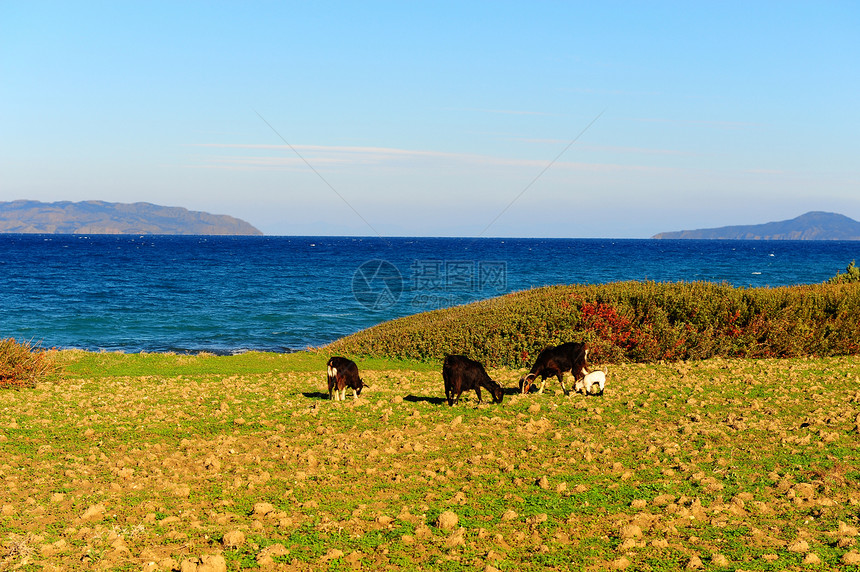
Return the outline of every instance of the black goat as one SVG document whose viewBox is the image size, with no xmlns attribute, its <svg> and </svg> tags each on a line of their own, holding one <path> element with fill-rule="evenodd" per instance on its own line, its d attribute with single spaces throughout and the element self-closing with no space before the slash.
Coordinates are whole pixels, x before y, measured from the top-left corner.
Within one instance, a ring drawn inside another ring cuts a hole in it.
<svg viewBox="0 0 860 572">
<path fill-rule="evenodd" d="M 482 364 L 461 355 L 447 355 L 444 360 L 442 372 L 445 388 L 445 394 L 450 407 L 459 401 L 461 393 L 468 390 L 475 390 L 480 403 L 481 401 L 481 387 L 487 389 L 493 397 L 493 403 L 502 403 L 504 392 L 500 385 L 489 377 Z"/>
</svg>

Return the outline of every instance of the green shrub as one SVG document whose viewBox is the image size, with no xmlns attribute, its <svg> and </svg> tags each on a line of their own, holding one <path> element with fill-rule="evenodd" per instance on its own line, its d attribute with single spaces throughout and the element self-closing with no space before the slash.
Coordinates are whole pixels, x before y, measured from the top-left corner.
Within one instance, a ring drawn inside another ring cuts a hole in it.
<svg viewBox="0 0 860 572">
<path fill-rule="evenodd" d="M 846 268 L 846 273 L 838 273 L 827 281 L 831 284 L 854 283 L 860 282 L 860 267 L 855 267 L 855 261 L 852 261 Z"/>
<path fill-rule="evenodd" d="M 19 343 L 10 338 L 0 340 L 0 389 L 9 388 L 15 388 L 34 387 L 37 382 L 47 378 L 57 371 L 55 362 L 47 352 L 34 347 L 29 342 Z"/>
<path fill-rule="evenodd" d="M 588 342 L 595 362 L 647 362 L 732 357 L 756 358 L 847 355 L 860 352 L 860 284 L 826 284 L 773 288 L 736 288 L 729 285 L 704 282 L 682 283 L 625 282 L 601 285 L 552 286 L 519 292 L 459 307 L 436 310 L 383 323 L 332 343 L 327 350 L 353 354 L 428 361 L 441 360 L 447 353 L 462 353 L 492 366 L 528 367 L 543 348 L 569 341 Z"/>
</svg>

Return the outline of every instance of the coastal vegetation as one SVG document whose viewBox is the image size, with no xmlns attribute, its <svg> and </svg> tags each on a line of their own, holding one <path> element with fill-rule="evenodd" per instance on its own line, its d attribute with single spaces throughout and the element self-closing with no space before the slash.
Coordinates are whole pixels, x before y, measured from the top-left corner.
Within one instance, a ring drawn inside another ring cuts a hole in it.
<svg viewBox="0 0 860 572">
<path fill-rule="evenodd" d="M 572 340 L 586 342 L 591 349 L 590 360 L 611 363 L 692 360 L 714 358 L 776 358 L 856 354 L 860 348 L 860 283 L 840 279 L 834 283 L 772 288 L 742 288 L 707 282 L 676 283 L 626 282 L 597 285 L 573 285 L 551 286 L 519 292 L 463 306 L 442 309 L 389 321 L 341 339 L 326 347 L 327 351 L 352 355 L 440 361 L 447 353 L 465 354 L 490 366 L 527 367 L 543 348 Z"/>
<path fill-rule="evenodd" d="M 542 395 L 519 395 L 514 388 L 525 369 L 491 368 L 489 372 L 507 391 L 503 404 L 479 404 L 471 393 L 456 407 L 446 405 L 438 363 L 375 360 L 357 361 L 367 386 L 359 399 L 334 402 L 327 400 L 324 352 L 230 356 L 61 352 L 55 355 L 63 377 L 18 391 L 0 391 L 0 570 L 395 570 L 741 570 L 860 570 L 858 507 L 860 503 L 860 364 L 855 357 L 731 359 L 612 365 L 603 397 L 563 396 L 556 383 Z"/>
<path fill-rule="evenodd" d="M 57 373 L 54 360 L 50 354 L 28 342 L 18 342 L 14 339 L 0 339 L 0 389 L 34 387 L 36 382 L 48 378 L 52 375 Z"/>
<path fill-rule="evenodd" d="M 855 261 L 852 261 L 846 268 L 844 273 L 841 272 L 828 280 L 828 283 L 834 284 L 855 283 L 860 282 L 860 267 L 855 266 Z"/>
</svg>

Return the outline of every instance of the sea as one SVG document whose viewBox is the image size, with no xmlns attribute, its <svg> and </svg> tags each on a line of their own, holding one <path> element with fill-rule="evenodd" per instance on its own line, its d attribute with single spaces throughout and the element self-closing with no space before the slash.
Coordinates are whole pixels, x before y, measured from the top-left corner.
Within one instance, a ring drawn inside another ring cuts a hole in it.
<svg viewBox="0 0 860 572">
<path fill-rule="evenodd" d="M 249 351 L 291 352 L 322 345 L 392 318 L 466 303 L 541 286 L 559 284 L 600 284 L 627 280 L 669 282 L 711 281 L 742 287 L 771 287 L 824 282 L 860 256 L 860 241 L 782 241 L 601 239 L 252 236 L 68 235 L 0 234 L 0 340 L 9 337 L 45 348 L 78 348 L 92 351 L 157 352 L 234 354 Z"/>
</svg>

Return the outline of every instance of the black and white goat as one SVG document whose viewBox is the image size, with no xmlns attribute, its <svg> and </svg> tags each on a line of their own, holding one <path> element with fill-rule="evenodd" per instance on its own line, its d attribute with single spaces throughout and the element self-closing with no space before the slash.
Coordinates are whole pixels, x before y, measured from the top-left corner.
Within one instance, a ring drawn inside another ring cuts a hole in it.
<svg viewBox="0 0 860 572">
<path fill-rule="evenodd" d="M 339 400 L 345 400 L 347 386 L 352 389 L 354 400 L 360 395 L 364 385 L 359 375 L 358 367 L 353 361 L 343 357 L 334 356 L 327 362 L 327 374 L 328 388 L 330 399 Z"/>
</svg>

